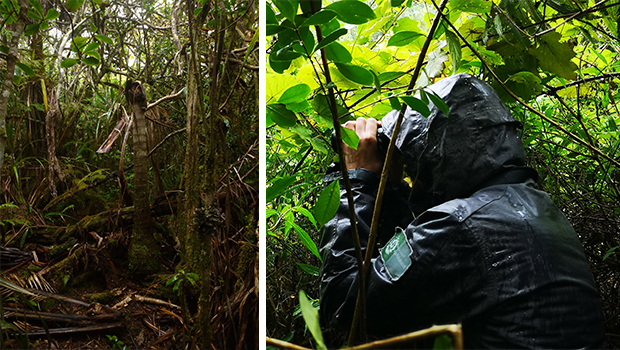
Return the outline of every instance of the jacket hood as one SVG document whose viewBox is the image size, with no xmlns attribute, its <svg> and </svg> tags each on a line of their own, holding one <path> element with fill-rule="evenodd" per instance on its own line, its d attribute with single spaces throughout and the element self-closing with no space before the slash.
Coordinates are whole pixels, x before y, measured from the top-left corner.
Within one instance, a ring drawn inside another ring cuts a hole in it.
<svg viewBox="0 0 620 350">
<path fill-rule="evenodd" d="M 417 112 L 407 108 L 396 142 L 396 147 L 403 155 L 410 175 L 413 181 L 421 181 L 425 189 L 425 194 L 414 199 L 418 203 L 412 203 L 414 212 L 425 210 L 433 206 L 455 198 L 466 198 L 485 186 L 495 178 L 514 169 L 527 169 L 528 177 L 536 179 L 537 175 L 533 169 L 525 168 L 525 154 L 520 135 L 521 123 L 515 120 L 492 87 L 469 74 L 459 74 L 442 80 L 427 88 L 442 98 L 449 108 L 448 117 L 434 105 L 430 106 L 431 113 L 427 119 Z M 382 127 L 378 132 L 379 143 L 382 139 L 391 138 L 394 125 L 400 111 L 394 110 L 382 119 Z"/>
</svg>

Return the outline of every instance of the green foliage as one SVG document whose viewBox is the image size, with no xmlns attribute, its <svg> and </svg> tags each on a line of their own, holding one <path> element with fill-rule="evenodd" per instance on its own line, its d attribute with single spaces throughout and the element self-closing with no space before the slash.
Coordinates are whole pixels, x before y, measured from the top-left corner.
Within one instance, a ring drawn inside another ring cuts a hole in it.
<svg viewBox="0 0 620 350">
<path fill-rule="evenodd" d="M 181 294 L 180 286 L 183 284 L 181 283 L 186 283 L 195 287 L 198 280 L 199 280 L 199 276 L 195 273 L 187 273 L 181 269 L 174 275 L 169 278 L 166 283 L 166 286 L 172 285 L 172 291 Z"/>
<path fill-rule="evenodd" d="M 127 349 L 127 347 L 124 343 L 123 341 L 119 340 L 117 336 L 115 335 L 107 335 L 106 333 L 106 336 L 113 349 L 118 349 L 123 350 Z"/>
<path fill-rule="evenodd" d="M 450 107 L 427 87 L 441 78 L 459 73 L 469 73 L 489 82 L 524 126 L 523 138 L 529 162 L 540 174 L 540 185 L 551 194 L 570 220 L 579 222 L 584 214 L 614 222 L 619 214 L 620 170 L 609 159 L 619 159 L 618 105 L 620 80 L 620 68 L 617 18 L 620 13 L 620 3 L 598 4 L 594 1 L 569 2 L 565 1 L 536 2 L 529 0 L 450 0 L 437 31 L 430 37 L 428 53 L 413 92 L 406 91 L 432 21 L 437 15 L 433 3 L 398 0 L 360 1 L 352 0 L 297 1 L 276 0 L 267 2 L 267 179 L 270 185 L 267 190 L 268 270 L 277 269 L 280 280 L 267 280 L 287 291 L 305 289 L 314 294 L 317 285 L 311 283 L 320 262 L 315 247 L 320 238 L 320 227 L 335 214 L 340 191 L 335 182 L 325 188 L 321 180 L 329 163 L 339 159 L 330 146 L 334 126 L 332 110 L 342 123 L 361 117 L 379 119 L 404 103 L 427 118 L 433 105 L 448 116 Z M 576 225 L 587 251 L 605 261 L 615 260 L 614 247 L 620 245 L 619 233 L 602 224 L 596 224 L 598 236 Z M 341 127 L 343 142 L 357 148 L 357 134 Z M 542 112 L 548 120 L 543 120 L 519 103 L 504 87 L 523 102 Z M 283 338 L 290 331 L 275 329 L 276 337 Z M 269 320 L 270 324 L 287 324 L 290 320 Z M 607 157 L 594 154 L 584 143 L 598 150 Z M 337 104 L 330 109 L 330 88 Z M 285 300 L 285 295 L 271 295 L 273 300 Z M 300 340 L 301 332 L 296 332 L 294 341 Z M 275 308 L 287 308 L 276 301 Z M 291 282 L 283 286 L 284 277 Z M 342 344 L 326 344 L 335 347 Z"/>
<path fill-rule="evenodd" d="M 319 320 L 318 310 L 310 303 L 305 293 L 302 289 L 299 293 L 300 307 L 302 314 L 307 326 L 315 340 L 317 344 L 317 349 L 327 349 L 324 342 L 320 325 Z"/>
</svg>

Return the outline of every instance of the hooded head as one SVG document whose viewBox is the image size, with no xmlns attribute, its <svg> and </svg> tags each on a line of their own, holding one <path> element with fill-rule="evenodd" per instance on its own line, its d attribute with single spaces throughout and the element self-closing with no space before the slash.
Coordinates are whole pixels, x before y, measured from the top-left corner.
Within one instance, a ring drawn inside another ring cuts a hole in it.
<svg viewBox="0 0 620 350">
<path fill-rule="evenodd" d="M 427 118 L 408 108 L 405 114 L 395 145 L 404 157 L 409 174 L 414 181 L 420 181 L 424 187 L 424 195 L 418 197 L 414 204 L 416 212 L 455 198 L 467 198 L 495 178 L 513 169 L 523 168 L 525 164 L 525 155 L 519 131 L 521 124 L 513 118 L 492 87 L 476 78 L 465 73 L 443 79 L 428 88 L 444 100 L 450 109 L 447 116 L 433 105 L 431 115 Z M 382 127 L 379 131 L 379 139 L 391 136 L 399 111 L 394 110 L 382 119 Z M 531 170 L 535 178 L 535 172 Z"/>
</svg>

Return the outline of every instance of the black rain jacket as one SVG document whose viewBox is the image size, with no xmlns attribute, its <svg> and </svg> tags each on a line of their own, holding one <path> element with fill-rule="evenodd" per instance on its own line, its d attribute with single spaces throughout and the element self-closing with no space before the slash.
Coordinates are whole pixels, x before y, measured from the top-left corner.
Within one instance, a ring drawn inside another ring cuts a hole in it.
<svg viewBox="0 0 620 350">
<path fill-rule="evenodd" d="M 394 235 L 396 226 L 402 227 L 413 251 L 411 267 L 396 282 L 390 279 L 382 258 L 375 252 L 369 275 L 367 295 L 367 333 L 383 336 L 398 335 L 439 324 L 462 323 L 466 348 L 514 349 L 519 348 L 601 348 L 605 346 L 604 323 L 597 289 L 579 240 L 571 225 L 545 192 L 538 190 L 535 184 L 537 172 L 525 166 L 525 156 L 519 132 L 520 126 L 491 87 L 470 75 L 460 74 L 440 81 L 430 87 L 450 108 L 448 118 L 435 106 L 427 119 L 408 109 L 396 143 L 398 149 L 404 156 L 410 176 L 424 184 L 425 190 L 408 198 L 409 188 L 406 184 L 388 184 L 383 203 L 379 239 L 383 244 Z M 340 206 L 335 217 L 325 225 L 320 247 L 323 263 L 320 273 L 320 314 L 329 325 L 348 329 L 351 323 L 358 287 L 357 282 L 358 268 L 355 257 L 345 190 L 342 185 Z M 375 173 L 362 169 L 350 170 L 361 244 L 366 247 L 379 178 Z M 380 143 L 389 140 L 398 110 L 385 116 L 378 137 Z M 328 173 L 327 179 L 336 177 L 337 173 Z"/>
</svg>

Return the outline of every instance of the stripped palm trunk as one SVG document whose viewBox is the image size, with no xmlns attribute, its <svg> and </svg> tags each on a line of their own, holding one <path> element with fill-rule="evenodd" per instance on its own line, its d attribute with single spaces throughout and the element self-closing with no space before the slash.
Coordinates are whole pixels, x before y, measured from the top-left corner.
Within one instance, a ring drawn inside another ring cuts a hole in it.
<svg viewBox="0 0 620 350">
<path fill-rule="evenodd" d="M 134 118 L 133 142 L 134 154 L 134 214 L 133 227 L 129 251 L 129 266 L 131 271 L 135 276 L 140 277 L 151 274 L 157 271 L 159 267 L 159 245 L 155 238 L 151 222 L 151 216 L 149 194 L 148 167 L 147 126 L 145 115 L 147 104 L 145 93 L 140 81 L 133 82 L 129 80 L 126 84 L 125 93 L 127 100 L 131 105 Z"/>
</svg>

